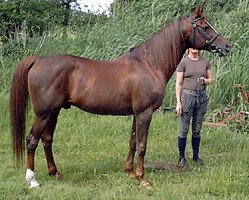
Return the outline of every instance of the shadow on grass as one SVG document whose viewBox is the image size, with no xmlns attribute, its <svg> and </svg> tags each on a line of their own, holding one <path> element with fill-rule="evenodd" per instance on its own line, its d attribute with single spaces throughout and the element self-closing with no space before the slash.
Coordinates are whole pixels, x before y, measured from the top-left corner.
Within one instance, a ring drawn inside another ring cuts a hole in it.
<svg viewBox="0 0 249 200">
<path fill-rule="evenodd" d="M 170 163 L 147 163 L 146 165 L 145 163 L 145 168 L 149 170 L 163 170 L 173 172 L 181 172 L 186 170 L 186 168 L 183 168 L 177 165 L 178 164 Z"/>
</svg>

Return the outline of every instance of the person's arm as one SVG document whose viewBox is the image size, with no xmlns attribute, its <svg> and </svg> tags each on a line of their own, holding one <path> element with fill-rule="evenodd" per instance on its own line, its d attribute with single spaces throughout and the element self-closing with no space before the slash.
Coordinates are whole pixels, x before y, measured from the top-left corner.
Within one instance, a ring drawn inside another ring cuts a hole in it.
<svg viewBox="0 0 249 200">
<path fill-rule="evenodd" d="M 211 70 L 207 70 L 207 76 L 205 80 L 204 78 L 205 83 L 208 84 L 212 84 L 213 82 L 212 74 L 212 70 L 210 69 Z"/>
<path fill-rule="evenodd" d="M 182 110 L 181 97 L 182 89 L 183 81 L 184 73 L 182 72 L 176 72 L 176 100 L 177 98 L 176 113 L 178 114 L 182 114 Z"/>
</svg>

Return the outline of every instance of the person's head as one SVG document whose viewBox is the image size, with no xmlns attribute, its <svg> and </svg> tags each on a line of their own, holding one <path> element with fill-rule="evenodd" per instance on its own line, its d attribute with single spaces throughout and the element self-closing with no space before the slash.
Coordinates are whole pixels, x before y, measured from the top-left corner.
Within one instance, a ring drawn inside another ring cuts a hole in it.
<svg viewBox="0 0 249 200">
<path fill-rule="evenodd" d="M 193 55 L 194 54 L 198 54 L 200 56 L 201 51 L 197 49 L 192 48 L 188 48 L 187 53 L 187 55 L 192 54 Z"/>
</svg>

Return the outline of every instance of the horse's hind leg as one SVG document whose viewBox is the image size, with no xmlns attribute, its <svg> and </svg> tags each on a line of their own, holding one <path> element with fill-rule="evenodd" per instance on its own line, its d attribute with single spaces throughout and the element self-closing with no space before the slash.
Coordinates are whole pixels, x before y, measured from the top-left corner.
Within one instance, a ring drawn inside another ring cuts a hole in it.
<svg viewBox="0 0 249 200">
<path fill-rule="evenodd" d="M 48 124 L 41 139 L 42 139 L 44 149 L 46 157 L 48 167 L 48 171 L 49 175 L 53 176 L 56 180 L 58 180 L 62 178 L 62 176 L 58 171 L 54 160 L 52 148 L 53 138 L 54 132 L 57 122 L 59 112 L 60 111 L 56 112 L 52 115 L 51 115 L 49 119 Z"/>
<path fill-rule="evenodd" d="M 132 129 L 130 140 L 129 147 L 130 145 L 130 147 L 126 163 L 125 164 L 125 172 L 127 172 L 130 176 L 134 178 L 135 176 L 134 172 L 133 171 L 133 167 L 134 157 L 136 150 L 136 120 L 134 115 Z"/>
<path fill-rule="evenodd" d="M 39 185 L 39 184 L 35 177 L 34 168 L 34 160 L 36 149 L 38 145 L 38 143 L 47 125 L 47 124 L 49 117 L 47 116 L 36 116 L 31 130 L 29 135 L 26 140 L 27 142 L 27 166 L 26 179 L 31 188 L 40 186 Z"/>
</svg>

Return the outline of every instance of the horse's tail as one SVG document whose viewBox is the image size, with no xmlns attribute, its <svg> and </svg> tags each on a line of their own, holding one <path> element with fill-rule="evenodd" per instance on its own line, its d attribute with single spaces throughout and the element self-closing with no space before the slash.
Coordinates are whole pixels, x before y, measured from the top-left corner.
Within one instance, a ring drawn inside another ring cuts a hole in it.
<svg viewBox="0 0 249 200">
<path fill-rule="evenodd" d="M 12 142 L 14 154 L 14 158 L 16 162 L 17 165 L 21 162 L 23 161 L 23 155 L 25 140 L 25 127 L 26 113 L 25 113 L 28 101 L 28 81 L 27 79 L 29 71 L 34 64 L 37 59 L 36 57 L 32 56 L 31 56 L 22 60 L 17 67 L 13 75 L 11 86 L 10 97 L 10 117 L 12 137 Z"/>
</svg>

